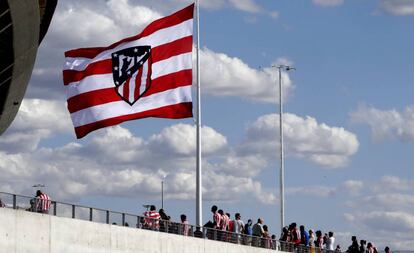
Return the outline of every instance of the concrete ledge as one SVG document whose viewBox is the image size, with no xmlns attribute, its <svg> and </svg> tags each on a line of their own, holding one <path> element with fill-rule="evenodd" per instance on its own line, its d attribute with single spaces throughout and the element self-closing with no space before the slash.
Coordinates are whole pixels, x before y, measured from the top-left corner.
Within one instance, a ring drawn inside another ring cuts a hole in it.
<svg viewBox="0 0 414 253">
<path fill-rule="evenodd" d="M 139 229 L 66 218 L 64 218 L 18 210 L 4 208 L 0 208 L 0 246 L 1 252 L 14 253 L 38 252 L 47 253 L 126 253 L 134 252 L 145 253 L 221 253 L 225 252 L 232 253 L 262 253 L 277 252 L 277 251 L 227 243 L 214 241 L 206 239 L 196 238 Z"/>
</svg>

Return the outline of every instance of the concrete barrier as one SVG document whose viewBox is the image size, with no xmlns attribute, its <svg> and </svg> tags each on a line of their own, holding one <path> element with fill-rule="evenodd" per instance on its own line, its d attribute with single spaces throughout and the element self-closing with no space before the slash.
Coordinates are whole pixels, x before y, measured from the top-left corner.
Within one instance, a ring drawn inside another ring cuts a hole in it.
<svg viewBox="0 0 414 253">
<path fill-rule="evenodd" d="M 260 253 L 278 252 L 273 250 L 257 248 L 229 243 L 219 242 L 206 239 L 196 238 L 132 228 L 73 219 L 68 218 L 64 218 L 18 210 L 4 208 L 0 208 L 0 252 L 11 253 L 73 253 L 145 253 Z"/>
</svg>

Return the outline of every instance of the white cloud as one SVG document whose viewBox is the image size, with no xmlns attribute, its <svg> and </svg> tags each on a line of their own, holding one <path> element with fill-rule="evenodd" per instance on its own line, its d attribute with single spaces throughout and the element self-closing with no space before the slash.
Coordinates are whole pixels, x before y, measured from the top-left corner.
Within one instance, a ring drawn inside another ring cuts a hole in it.
<svg viewBox="0 0 414 253">
<path fill-rule="evenodd" d="M 114 42 L 128 36 L 134 35 L 152 21 L 162 16 L 159 12 L 147 7 L 133 4 L 126 0 L 111 0 L 103 4 L 90 5 L 75 1 L 65 4 L 59 5 L 54 16 L 48 35 L 51 39 L 47 41 L 52 43 L 53 46 L 66 47 L 76 47 L 103 46 Z"/>
<path fill-rule="evenodd" d="M 344 2 L 344 0 L 312 0 L 315 5 L 317 5 L 325 7 L 338 6 L 343 4 Z"/>
<path fill-rule="evenodd" d="M 277 11 L 272 11 L 269 13 L 271 17 L 275 19 L 279 17 L 280 15 L 281 14 Z"/>
<path fill-rule="evenodd" d="M 414 181 L 407 178 L 401 178 L 394 176 L 383 176 L 377 180 L 373 178 L 365 181 L 349 180 L 342 184 L 343 188 L 346 182 L 352 182 L 347 185 L 359 185 L 363 184 L 364 193 L 360 192 L 357 196 L 351 194 L 352 198 L 345 202 L 345 206 L 350 209 L 344 213 L 344 218 L 353 228 L 353 233 L 373 242 L 381 248 L 387 245 L 394 249 L 398 249 L 402 250 L 414 247 L 411 234 L 414 232 L 414 217 L 412 214 L 412 206 L 414 205 L 413 184 Z M 392 238 L 389 235 L 391 230 L 393 234 Z M 404 193 L 398 192 L 403 190 Z"/>
<path fill-rule="evenodd" d="M 196 131 L 195 126 L 183 124 L 177 124 L 164 129 L 162 131 L 160 134 L 153 135 L 150 139 L 151 145 L 154 150 L 164 150 L 163 154 L 164 153 L 186 155 L 191 156 L 195 154 L 196 150 Z M 202 150 L 203 154 L 208 155 L 213 153 L 218 152 L 227 146 L 227 142 L 226 137 L 217 132 L 213 129 L 209 127 L 203 126 L 201 132 L 202 140 Z"/>
<path fill-rule="evenodd" d="M 11 152 L 29 151 L 37 149 L 40 140 L 59 133 L 68 133 L 72 131 L 70 119 L 64 104 L 60 101 L 33 99 L 24 99 L 17 115 L 9 129 L 4 133 L 0 139 L 0 151 Z"/>
<path fill-rule="evenodd" d="M 343 185 L 344 190 L 348 192 L 352 195 L 358 195 L 363 188 L 364 188 L 364 184 L 362 181 L 356 180 L 348 180 L 344 182 L 343 181 L 342 187 Z"/>
<path fill-rule="evenodd" d="M 381 0 L 380 3 L 380 8 L 393 15 L 401 16 L 408 15 L 414 15 L 414 2 L 411 0 Z"/>
<path fill-rule="evenodd" d="M 408 250 L 414 247 L 414 243 L 412 239 L 412 234 L 414 231 L 414 217 L 410 211 L 407 212 L 403 211 L 357 211 L 353 213 L 344 213 L 344 219 L 355 228 L 352 233 L 354 236 L 359 234 L 358 238 L 366 239 L 372 242 L 380 249 L 386 246 L 390 246 L 393 249 Z M 390 231 L 392 231 L 392 236 L 390 236 Z"/>
<path fill-rule="evenodd" d="M 397 232 L 414 233 L 414 217 L 411 213 L 395 211 L 396 212 L 376 211 L 371 212 L 359 213 L 353 216 L 352 220 L 355 222 L 362 222 L 364 225 L 369 226 L 370 229 L 375 229 L 381 232 L 387 232 L 392 231 Z"/>
<path fill-rule="evenodd" d="M 388 138 L 394 139 L 395 138 L 403 141 L 414 142 L 414 106 L 407 106 L 404 111 L 400 112 L 396 110 L 382 110 L 372 107 L 362 105 L 355 111 L 350 114 L 352 122 L 359 123 L 368 124 L 371 128 L 373 138 L 377 141 L 382 140 Z"/>
<path fill-rule="evenodd" d="M 229 1 L 236 9 L 241 10 L 247 12 L 254 13 L 258 13 L 262 11 L 262 9 L 258 4 L 253 1 L 255 0 L 229 0 Z"/>
<path fill-rule="evenodd" d="M 1 140 L 0 166 L 3 188 L 13 189 L 17 192 L 24 192 L 28 190 L 27 186 L 37 183 L 45 183 L 56 198 L 71 198 L 84 194 L 103 194 L 121 196 L 128 196 L 139 191 L 144 196 L 158 195 L 160 179 L 166 175 L 166 187 L 170 187 L 168 198 L 188 199 L 194 197 L 195 129 L 194 125 L 180 124 L 172 125 L 145 139 L 134 136 L 130 131 L 120 126 L 111 127 L 97 131 L 82 142 L 70 143 L 55 147 L 39 147 L 39 141 L 51 139 L 56 133 L 73 134 L 73 128 L 63 102 L 34 99 L 28 99 L 23 102 L 22 109 L 15 122 Z M 226 137 L 205 125 L 202 129 L 203 141 L 202 141 L 204 176 L 206 199 L 233 201 L 235 196 L 250 196 L 264 203 L 274 203 L 276 196 L 254 179 L 267 167 L 269 157 L 263 154 L 261 149 L 255 149 L 254 152 L 244 153 L 245 142 L 239 147 L 233 148 L 228 146 Z M 252 145 L 255 137 L 272 151 L 272 140 L 268 143 L 262 141 L 274 136 L 275 126 L 270 123 L 275 121 L 276 115 L 267 115 L 260 118 L 248 130 L 248 140 Z M 287 115 L 288 129 L 298 127 L 298 131 L 303 131 L 303 126 L 293 126 L 298 123 L 303 124 L 303 119 L 293 115 Z M 329 140 L 322 134 L 324 142 L 336 141 L 335 130 L 325 127 L 333 138 Z M 342 148 L 333 148 L 333 152 L 346 156 Z M 297 145 L 309 145 L 301 142 L 310 141 L 303 137 L 302 141 L 294 140 Z M 307 149 L 298 149 L 299 153 L 304 155 L 310 151 Z M 332 149 L 335 145 L 325 143 L 327 149 Z M 16 144 L 15 150 L 11 152 L 9 147 Z M 320 148 L 315 151 L 323 153 L 327 151 Z M 23 137 L 27 138 L 24 143 L 19 145 Z M 319 135 L 318 131 L 309 131 L 315 135 Z M 35 143 L 26 149 L 27 143 Z M 322 126 L 315 123 L 317 129 Z M 316 149 L 312 145 L 308 149 Z M 19 177 L 19 182 L 14 181 Z M 32 134 L 38 132 L 43 134 Z"/>
<path fill-rule="evenodd" d="M 28 99 L 24 101 L 21 112 L 8 132 L 0 139 L 0 172 L 2 176 L 0 180 L 1 189 L 14 192 L 30 194 L 31 186 L 36 183 L 44 183 L 53 198 L 62 200 L 77 198 L 82 195 L 135 196 L 138 191 L 140 196 L 148 197 L 158 195 L 160 190 L 160 182 L 165 176 L 166 198 L 179 199 L 193 199 L 195 195 L 195 129 L 194 125 L 178 124 L 164 128 L 161 132 L 144 139 L 134 136 L 129 130 L 119 126 L 106 128 L 95 132 L 82 142 L 70 143 L 55 147 L 43 147 L 38 145 L 40 141 L 50 139 L 56 134 L 73 132 L 69 116 L 62 104 L 52 101 Z M 254 179 L 267 164 L 265 160 L 255 156 L 240 156 L 229 148 L 226 137 L 205 125 L 202 129 L 203 140 L 202 144 L 204 175 L 203 186 L 206 199 L 218 201 L 236 201 L 238 196 L 249 196 L 265 203 L 273 203 L 276 197 Z M 11 145 L 17 146 L 11 152 Z M 34 143 L 27 148 L 27 143 Z M 21 143 L 23 136 L 26 142 Z"/>
<path fill-rule="evenodd" d="M 367 196 L 363 197 L 358 203 L 361 204 L 374 210 L 380 208 L 384 210 L 390 211 L 401 211 L 406 210 L 404 211 L 410 212 L 412 207 L 414 206 L 414 195 L 397 193 L 379 193 L 381 194 Z"/>
<path fill-rule="evenodd" d="M 400 191 L 404 191 L 413 190 L 414 188 L 414 180 L 411 180 L 398 177 L 397 176 L 385 175 L 386 176 L 382 176 L 378 183 L 372 186 L 374 192 L 395 191 L 395 190 Z"/>
<path fill-rule="evenodd" d="M 262 70 L 257 70 L 250 67 L 240 59 L 235 57 L 231 57 L 225 54 L 214 52 L 205 47 L 201 52 L 201 67 L 203 70 L 201 75 L 202 81 L 202 87 L 206 94 L 217 96 L 237 96 L 246 98 L 257 101 L 274 103 L 277 101 L 278 93 L 277 85 L 278 77 L 277 69 L 269 67 Z M 293 87 L 292 83 L 287 73 L 283 72 L 282 77 L 284 94 L 287 98 L 292 91 Z"/>
<path fill-rule="evenodd" d="M 318 185 L 314 185 L 312 186 L 291 187 L 290 187 L 286 189 L 286 194 L 295 195 L 313 196 L 316 197 L 328 197 L 336 195 L 337 189 L 333 187 L 320 186 Z"/>
<path fill-rule="evenodd" d="M 310 160 L 315 163 L 328 168 L 337 168 L 345 166 L 350 158 L 358 149 L 359 143 L 356 137 L 353 133 L 347 131 L 343 128 L 326 126 L 326 124 L 318 123 L 315 119 L 310 117 L 302 118 L 293 114 L 284 113 L 284 137 L 286 144 L 286 154 L 296 156 L 303 157 Z M 274 154 L 279 146 L 278 132 L 279 124 L 279 118 L 277 114 L 269 114 L 260 117 L 247 128 L 247 138 L 240 148 L 243 153 L 259 153 L 269 157 L 274 157 Z"/>
</svg>

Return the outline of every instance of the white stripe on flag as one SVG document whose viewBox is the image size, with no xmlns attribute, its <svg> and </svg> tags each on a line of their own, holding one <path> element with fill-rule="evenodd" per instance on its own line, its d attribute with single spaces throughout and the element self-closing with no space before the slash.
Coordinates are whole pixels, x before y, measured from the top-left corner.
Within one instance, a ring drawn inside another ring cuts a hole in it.
<svg viewBox="0 0 414 253">
<path fill-rule="evenodd" d="M 167 106 L 192 101 L 191 96 L 191 86 L 184 86 L 151 95 L 151 96 L 141 98 L 139 103 L 136 103 L 132 106 L 122 101 L 113 102 L 91 107 L 72 113 L 71 116 L 74 126 L 77 127 L 95 122 L 120 116 L 132 114 Z"/>
<path fill-rule="evenodd" d="M 108 74 L 93 75 L 85 78 L 78 82 L 74 82 L 66 85 L 66 94 L 68 99 L 77 95 L 91 91 L 114 87 L 113 77 L 112 72 Z M 151 80 L 154 80 L 155 78 L 174 73 L 183 70 L 192 69 L 192 52 L 188 53 L 182 54 L 157 62 L 152 64 L 152 71 Z"/>
<path fill-rule="evenodd" d="M 148 70 L 148 59 L 144 64 L 142 70 L 142 74 L 141 78 L 140 82 L 141 80 L 139 91 L 139 96 L 143 94 L 142 93 L 146 90 L 147 81 L 146 78 L 147 80 Z"/>
<path fill-rule="evenodd" d="M 192 69 L 192 52 L 188 52 L 190 53 L 186 53 L 175 56 L 169 58 L 152 64 L 152 71 L 151 78 L 152 80 L 158 78 L 158 77 L 166 75 L 166 73 L 172 73 L 187 69 Z"/>
<path fill-rule="evenodd" d="M 128 99 L 130 103 L 134 102 L 135 99 L 134 96 L 136 85 L 136 79 L 138 72 L 137 70 L 132 76 L 129 83 L 129 95 Z"/>
<path fill-rule="evenodd" d="M 66 57 L 64 65 L 63 70 L 75 70 L 82 71 L 91 63 L 111 58 L 111 53 L 119 50 L 131 47 L 137 46 L 150 45 L 151 48 L 171 42 L 184 37 L 191 36 L 193 33 L 193 21 L 194 20 L 190 19 L 174 26 L 162 29 L 159 30 L 149 35 L 136 40 L 121 44 L 114 48 L 103 52 L 97 55 L 95 58 L 91 59 L 78 57 L 74 58 L 70 57 Z"/>
<path fill-rule="evenodd" d="M 117 88 L 117 90 L 119 94 L 119 95 L 123 97 L 124 85 L 119 85 Z"/>
</svg>

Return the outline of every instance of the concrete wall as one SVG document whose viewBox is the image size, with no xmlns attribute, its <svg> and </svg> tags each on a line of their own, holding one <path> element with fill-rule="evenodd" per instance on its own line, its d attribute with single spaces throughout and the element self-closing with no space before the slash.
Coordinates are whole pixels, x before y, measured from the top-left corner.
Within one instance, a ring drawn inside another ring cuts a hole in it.
<svg viewBox="0 0 414 253">
<path fill-rule="evenodd" d="M 138 253 L 221 253 L 225 252 L 232 253 L 268 253 L 276 251 L 203 239 L 150 231 L 113 225 L 103 224 L 67 218 L 63 218 L 17 210 L 0 208 L 0 252 L 15 253 L 35 252 L 48 253 L 122 253 Z"/>
</svg>

